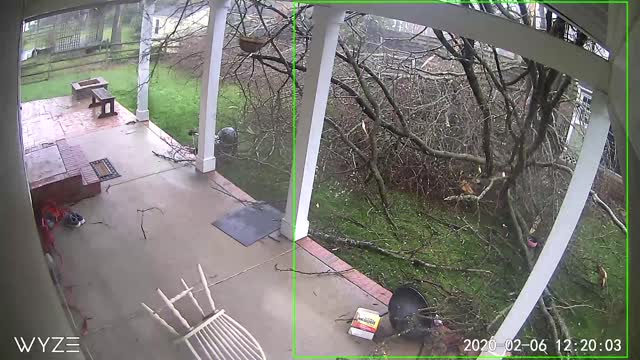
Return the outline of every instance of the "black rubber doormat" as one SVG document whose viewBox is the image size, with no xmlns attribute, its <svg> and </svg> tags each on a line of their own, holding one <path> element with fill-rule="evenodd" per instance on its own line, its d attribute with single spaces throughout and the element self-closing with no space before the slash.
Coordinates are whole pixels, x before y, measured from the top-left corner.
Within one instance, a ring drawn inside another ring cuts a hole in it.
<svg viewBox="0 0 640 360">
<path fill-rule="evenodd" d="M 113 179 L 121 176 L 115 169 L 114 167 L 107 158 L 102 159 L 90 162 L 90 164 L 98 177 L 100 181 L 104 181 Z"/>
<path fill-rule="evenodd" d="M 254 204 L 242 208 L 212 223 L 216 227 L 245 246 L 249 246 L 259 240 L 269 235 L 280 227 L 280 221 L 284 215 L 280 211 L 267 204 Z"/>
</svg>

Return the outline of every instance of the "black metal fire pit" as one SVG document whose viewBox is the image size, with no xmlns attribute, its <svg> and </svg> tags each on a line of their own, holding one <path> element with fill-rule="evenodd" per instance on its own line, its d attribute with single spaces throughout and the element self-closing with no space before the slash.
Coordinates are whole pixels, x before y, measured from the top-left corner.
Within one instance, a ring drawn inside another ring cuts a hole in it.
<svg viewBox="0 0 640 360">
<path fill-rule="evenodd" d="M 415 339 L 424 339 L 429 333 L 433 323 L 432 319 L 434 314 L 429 310 L 429 306 L 427 301 L 421 293 L 413 287 L 405 285 L 395 290 L 391 298 L 388 306 L 389 318 L 390 322 L 396 333 L 404 337 Z"/>
</svg>

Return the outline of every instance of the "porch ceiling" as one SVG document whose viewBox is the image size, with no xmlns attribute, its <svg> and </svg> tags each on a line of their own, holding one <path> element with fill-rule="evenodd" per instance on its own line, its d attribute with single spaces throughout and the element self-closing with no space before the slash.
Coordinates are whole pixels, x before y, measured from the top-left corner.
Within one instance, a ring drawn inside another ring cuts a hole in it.
<svg viewBox="0 0 640 360">
<path fill-rule="evenodd" d="M 607 3 L 597 4 L 569 4 L 555 3 L 549 4 L 545 3 L 545 5 L 553 9 L 568 21 L 579 27 L 602 44 L 606 43 L 606 39 L 608 20 L 608 10 L 609 6 Z M 104 4 L 127 3 L 136 3 L 140 0 L 25 0 L 25 18 L 31 20 L 50 15 L 54 13 L 81 9 Z"/>
</svg>

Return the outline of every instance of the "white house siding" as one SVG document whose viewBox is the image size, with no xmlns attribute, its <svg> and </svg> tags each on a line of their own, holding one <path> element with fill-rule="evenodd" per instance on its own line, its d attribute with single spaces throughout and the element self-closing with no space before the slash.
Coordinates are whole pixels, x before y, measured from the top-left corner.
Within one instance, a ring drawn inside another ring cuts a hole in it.
<svg viewBox="0 0 640 360">
<path fill-rule="evenodd" d="M 204 34 L 208 23 L 209 8 L 204 8 L 183 18 L 176 30 L 176 27 L 180 18 L 180 11 L 171 16 L 154 15 L 152 18 L 153 31 L 152 32 L 154 40 L 160 40 L 165 38 L 170 35 L 174 38 L 177 38 L 194 34 Z"/>
</svg>

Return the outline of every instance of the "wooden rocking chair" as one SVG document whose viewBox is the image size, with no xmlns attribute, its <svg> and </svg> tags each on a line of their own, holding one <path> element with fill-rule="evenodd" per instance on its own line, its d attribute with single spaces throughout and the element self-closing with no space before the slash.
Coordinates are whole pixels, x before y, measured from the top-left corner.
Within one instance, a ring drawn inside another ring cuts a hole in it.
<svg viewBox="0 0 640 360">
<path fill-rule="evenodd" d="M 170 299 L 158 288 L 157 292 L 172 313 L 186 329 L 184 333 L 180 333 L 155 311 L 145 304 L 141 304 L 152 316 L 172 334 L 176 336 L 175 344 L 184 342 L 198 360 L 206 359 L 227 360 L 266 360 L 263 350 L 257 341 L 245 328 L 232 318 L 222 309 L 216 309 L 202 266 L 198 265 L 200 279 L 212 310 L 208 315 L 200 305 L 193 293 L 195 286 L 190 286 L 181 278 L 185 290 Z M 176 302 L 187 295 L 193 304 L 203 316 L 203 320 L 198 324 L 191 326 L 175 306 Z"/>
</svg>

